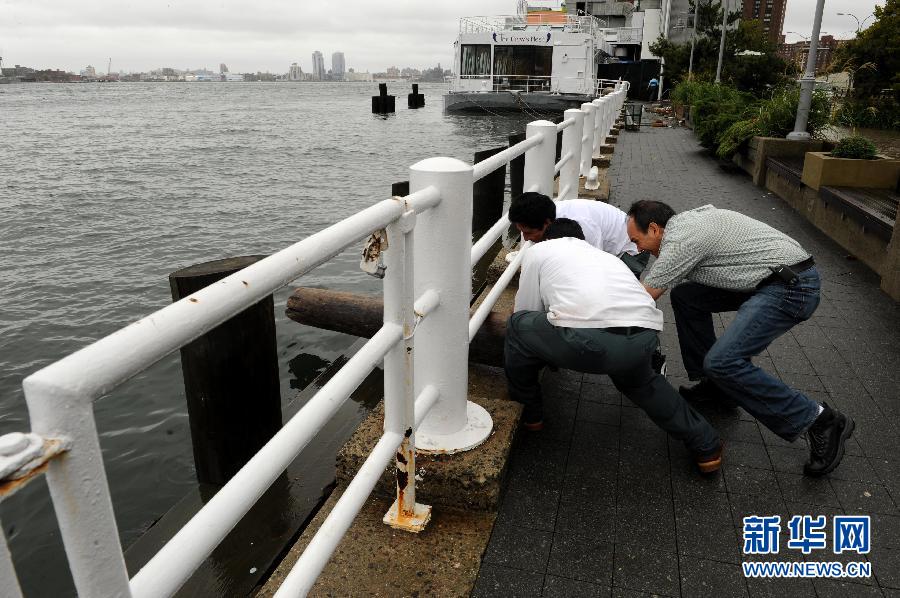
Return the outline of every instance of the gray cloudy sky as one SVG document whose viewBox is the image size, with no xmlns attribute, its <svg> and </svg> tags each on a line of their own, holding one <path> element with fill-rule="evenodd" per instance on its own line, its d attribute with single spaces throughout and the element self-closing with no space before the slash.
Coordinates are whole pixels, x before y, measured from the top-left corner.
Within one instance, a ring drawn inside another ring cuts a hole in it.
<svg viewBox="0 0 900 598">
<path fill-rule="evenodd" d="M 286 72 L 290 63 L 297 61 L 305 72 L 311 70 L 311 52 L 322 50 L 329 68 L 331 52 L 344 51 L 349 69 L 382 71 L 388 66 L 427 68 L 439 62 L 449 67 L 459 16 L 509 14 L 515 11 L 515 0 L 391 0 L 380 2 L 368 0 L 321 1 L 289 0 L 0 0 L 0 55 L 5 65 L 20 64 L 40 68 L 57 68 L 77 72 L 90 63 L 103 73 L 111 56 L 113 71 L 143 71 L 165 66 L 180 68 L 216 67 L 223 61 L 234 72 Z M 826 0 L 822 31 L 840 37 L 852 37 L 857 22 L 835 13 L 851 11 L 862 20 L 880 0 Z M 784 30 L 810 35 L 815 0 L 789 0 Z M 800 37 L 788 35 L 789 42 Z"/>
</svg>

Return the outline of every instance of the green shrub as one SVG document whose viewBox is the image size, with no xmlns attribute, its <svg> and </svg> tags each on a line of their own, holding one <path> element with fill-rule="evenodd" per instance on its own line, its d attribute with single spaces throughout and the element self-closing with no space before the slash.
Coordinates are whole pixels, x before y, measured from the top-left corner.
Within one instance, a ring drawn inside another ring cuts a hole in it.
<svg viewBox="0 0 900 598">
<path fill-rule="evenodd" d="M 840 140 L 832 151 L 830 156 L 841 158 L 866 159 L 868 160 L 875 159 L 877 155 L 877 149 L 873 142 L 867 138 L 862 136 L 849 136 Z"/>
<path fill-rule="evenodd" d="M 834 116 L 834 123 L 852 128 L 859 127 L 900 130 L 900 102 L 892 98 L 869 98 L 865 100 L 847 99 L 836 110 Z"/>
<path fill-rule="evenodd" d="M 717 155 L 722 158 L 729 158 L 754 136 L 784 137 L 793 130 L 796 118 L 796 112 L 799 101 L 799 88 L 793 85 L 776 89 L 768 99 L 752 105 L 745 112 L 742 119 L 734 122 L 726 129 L 721 132 L 716 140 Z M 824 129 L 828 126 L 830 109 L 828 96 L 821 90 L 816 90 L 813 94 L 807 125 L 807 130 L 812 137 L 820 137 Z"/>
</svg>

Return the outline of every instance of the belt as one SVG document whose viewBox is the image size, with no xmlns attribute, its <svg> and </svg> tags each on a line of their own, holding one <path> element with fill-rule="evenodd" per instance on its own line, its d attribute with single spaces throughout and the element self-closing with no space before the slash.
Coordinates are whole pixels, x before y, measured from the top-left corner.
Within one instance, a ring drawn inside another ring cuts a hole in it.
<svg viewBox="0 0 900 598">
<path fill-rule="evenodd" d="M 807 259 L 795 264 L 789 266 L 790 269 L 797 274 L 807 270 L 815 265 L 814 257 L 809 257 Z M 779 283 L 784 284 L 786 281 L 777 274 L 772 273 L 757 284 L 756 288 L 758 289 L 770 284 Z"/>
<path fill-rule="evenodd" d="M 603 329 L 604 331 L 615 334 L 624 335 L 628 336 L 649 330 L 648 328 L 635 326 L 629 327 L 615 327 L 607 328 Z"/>
</svg>

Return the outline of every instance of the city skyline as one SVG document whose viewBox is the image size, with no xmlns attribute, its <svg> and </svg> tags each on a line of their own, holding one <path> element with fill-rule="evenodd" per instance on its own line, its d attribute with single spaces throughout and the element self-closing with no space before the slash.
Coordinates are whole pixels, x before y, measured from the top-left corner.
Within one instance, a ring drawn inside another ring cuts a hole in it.
<svg viewBox="0 0 900 598">
<path fill-rule="evenodd" d="M 296 61 L 305 72 L 312 51 L 338 48 L 348 56 L 347 70 L 378 72 L 391 65 L 415 62 L 414 67 L 424 69 L 439 63 L 451 64 L 459 16 L 509 14 L 515 11 L 514 0 L 463 0 L 424 6 L 412 0 L 401 0 L 377 7 L 360 0 L 347 0 L 339 13 L 321 3 L 300 7 L 285 0 L 259 0 L 251 14 L 237 6 L 226 6 L 212 0 L 194 0 L 189 5 L 171 4 L 162 10 L 141 4 L 127 7 L 109 0 L 84 0 L 76 4 L 47 0 L 6 0 L 0 26 L 0 53 L 5 67 L 19 64 L 78 73 L 91 63 L 102 74 L 112 58 L 112 72 L 145 72 L 166 66 L 184 69 L 227 63 L 233 72 L 262 72 L 286 73 L 289 65 Z M 861 20 L 870 14 L 875 4 L 884 5 L 883 0 L 829 0 L 823 17 L 822 32 L 841 38 L 852 37 L 857 27 L 853 18 L 836 14 L 852 12 Z M 784 28 L 790 42 L 809 34 L 816 0 L 788 0 Z M 733 9 L 741 0 L 730 0 Z"/>
</svg>

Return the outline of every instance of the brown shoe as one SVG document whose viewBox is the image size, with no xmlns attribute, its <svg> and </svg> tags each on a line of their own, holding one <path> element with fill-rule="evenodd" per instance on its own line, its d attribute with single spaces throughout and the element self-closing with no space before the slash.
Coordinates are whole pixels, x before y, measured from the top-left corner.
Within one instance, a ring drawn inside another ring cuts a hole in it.
<svg viewBox="0 0 900 598">
<path fill-rule="evenodd" d="M 724 441 L 720 441 L 718 446 L 715 450 L 705 453 L 699 453 L 695 455 L 695 460 L 699 469 L 702 474 L 711 474 L 717 472 L 721 468 L 722 460 L 722 456 L 724 448 Z"/>
</svg>

